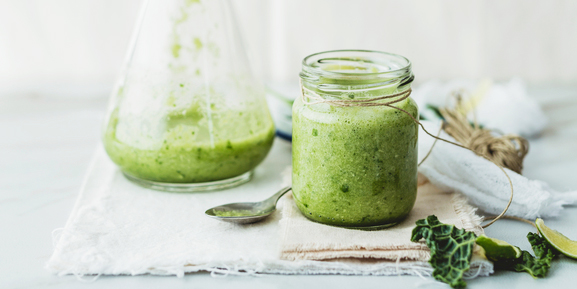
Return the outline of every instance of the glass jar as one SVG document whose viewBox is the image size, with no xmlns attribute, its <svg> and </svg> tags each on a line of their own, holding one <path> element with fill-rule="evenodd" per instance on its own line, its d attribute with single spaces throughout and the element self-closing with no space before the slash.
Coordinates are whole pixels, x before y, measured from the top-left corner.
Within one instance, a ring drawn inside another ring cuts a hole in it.
<svg viewBox="0 0 577 289">
<path fill-rule="evenodd" d="M 249 180 L 253 169 L 263 160 L 271 148 L 274 136 L 274 126 L 264 98 L 264 89 L 252 76 L 228 0 L 146 0 L 120 79 L 111 99 L 107 120 L 104 127 L 103 143 L 108 154 L 130 180 L 149 188 L 173 191 L 190 191 L 218 189 L 240 184 Z"/>
<path fill-rule="evenodd" d="M 303 97 L 298 97 L 293 106 L 292 188 L 294 200 L 302 213 L 311 220 L 331 225 L 356 228 L 386 227 L 396 224 L 407 216 L 415 203 L 417 191 L 417 156 L 418 126 L 411 117 L 399 110 L 381 105 L 340 107 L 322 101 L 365 100 L 409 91 L 414 78 L 409 59 L 399 55 L 375 51 L 349 50 L 340 50 L 313 54 L 303 59 L 301 75 Z M 416 103 L 409 97 L 392 105 L 409 113 L 418 120 L 418 109 Z M 377 100 L 370 103 L 382 103 L 401 99 L 401 95 L 388 99 Z"/>
</svg>

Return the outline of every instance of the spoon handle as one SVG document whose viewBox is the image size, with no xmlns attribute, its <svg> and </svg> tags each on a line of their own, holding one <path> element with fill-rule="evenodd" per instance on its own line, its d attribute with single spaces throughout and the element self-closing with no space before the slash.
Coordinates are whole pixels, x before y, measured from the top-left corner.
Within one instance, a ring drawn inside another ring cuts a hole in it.
<svg viewBox="0 0 577 289">
<path fill-rule="evenodd" d="M 291 191 L 292 187 L 290 186 L 289 186 L 282 189 L 275 194 L 271 196 L 271 197 L 267 199 L 267 201 L 273 201 L 275 206 L 276 204 L 280 198 L 281 197 L 288 192 Z"/>
</svg>

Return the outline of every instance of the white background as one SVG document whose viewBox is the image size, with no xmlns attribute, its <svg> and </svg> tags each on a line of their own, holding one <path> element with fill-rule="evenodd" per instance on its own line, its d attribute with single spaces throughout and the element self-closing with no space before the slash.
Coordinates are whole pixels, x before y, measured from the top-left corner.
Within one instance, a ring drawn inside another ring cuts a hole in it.
<svg viewBox="0 0 577 289">
<path fill-rule="evenodd" d="M 432 78 L 448 79 L 457 77 L 474 78 L 490 77 L 498 80 L 519 76 L 532 84 L 577 84 L 577 0 L 542 1 L 538 0 L 403 0 L 231 0 L 239 15 L 239 23 L 253 67 L 259 75 L 266 75 L 265 81 L 296 82 L 301 59 L 308 54 L 325 50 L 348 48 L 376 49 L 402 54 L 412 60 L 418 83 Z M 33 90 L 40 85 L 99 85 L 109 88 L 118 74 L 140 5 L 141 0 L 0 0 L 0 89 Z"/>
</svg>

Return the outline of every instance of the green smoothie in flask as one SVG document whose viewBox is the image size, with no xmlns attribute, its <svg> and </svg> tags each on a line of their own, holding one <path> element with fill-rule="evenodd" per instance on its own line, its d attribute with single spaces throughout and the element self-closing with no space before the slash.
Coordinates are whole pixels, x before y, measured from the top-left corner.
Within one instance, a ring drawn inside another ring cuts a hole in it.
<svg viewBox="0 0 577 289">
<path fill-rule="evenodd" d="M 225 1 L 145 0 L 127 55 L 126 61 L 111 100 L 103 132 L 103 145 L 110 158 L 128 179 L 147 188 L 171 191 L 197 191 L 223 189 L 249 181 L 256 166 L 262 162 L 272 147 L 275 130 L 265 99 L 263 87 L 252 75 L 229 3 Z"/>
</svg>

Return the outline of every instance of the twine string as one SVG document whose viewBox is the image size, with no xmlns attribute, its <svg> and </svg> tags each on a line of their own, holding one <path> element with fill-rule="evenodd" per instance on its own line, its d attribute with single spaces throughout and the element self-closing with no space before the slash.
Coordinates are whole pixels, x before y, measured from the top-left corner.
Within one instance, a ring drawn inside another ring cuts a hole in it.
<svg viewBox="0 0 577 289">
<path fill-rule="evenodd" d="M 431 153 L 438 140 L 439 139 L 435 138 L 434 141 L 429 150 L 423 159 L 419 162 L 417 166 L 419 167 L 429 156 Z M 439 137 L 443 127 L 442 122 L 441 125 L 440 124 L 438 132 L 436 136 Z"/>
<path fill-rule="evenodd" d="M 385 106 L 402 112 L 409 116 L 424 132 L 435 140 L 429 151 L 425 157 L 418 165 L 419 167 L 430 154 L 438 140 L 466 149 L 485 158 L 497 166 L 505 175 L 510 185 L 511 193 L 507 204 L 503 211 L 488 223 L 482 227 L 487 228 L 505 215 L 512 202 L 514 194 L 513 184 L 511 179 L 503 167 L 509 164 L 522 169 L 522 159 L 526 154 L 528 150 L 528 142 L 522 138 L 516 137 L 506 136 L 506 139 L 511 139 L 519 144 L 521 152 L 515 151 L 515 155 L 521 156 L 521 166 L 517 161 L 504 161 L 511 156 L 503 153 L 488 153 L 492 149 L 478 149 L 484 145 L 486 147 L 491 144 L 494 137 L 489 138 L 486 133 L 481 134 L 473 130 L 474 131 L 465 130 L 462 126 L 448 126 L 446 121 L 442 121 L 439 135 L 441 130 L 450 127 L 455 131 L 458 136 L 457 141 L 464 143 L 461 144 L 436 136 L 427 131 L 421 122 L 420 122 L 406 110 L 392 106 L 408 98 L 412 92 L 411 88 L 398 93 L 380 97 L 355 100 L 356 99 L 342 99 L 328 100 L 319 95 L 315 92 L 305 87 L 301 82 L 301 98 L 303 103 L 307 105 L 321 104 L 321 103 L 339 107 L 347 107 L 358 106 L 362 107 L 381 106 Z M 448 121 L 457 121 L 469 125 L 468 121 L 464 118 L 456 117 L 457 113 L 449 113 L 448 109 L 440 111 L 448 114 Z M 514 144 L 504 145 L 501 141 L 498 146 L 506 147 L 510 152 L 511 145 L 516 149 Z M 377 102 L 381 100 L 388 100 L 394 99 L 386 102 Z M 464 141 L 467 139 L 473 139 L 468 142 Z M 314 100 L 309 102 L 308 98 Z M 467 146 L 472 145 L 474 149 Z"/>
<path fill-rule="evenodd" d="M 536 225 L 535 223 L 523 218 L 518 217 L 514 216 L 510 216 L 506 215 L 508 216 L 502 216 L 503 219 L 509 219 L 523 222 L 528 224 L 532 226 L 536 229 L 537 229 Z M 497 216 L 487 216 L 487 218 L 494 218 Z"/>
</svg>

